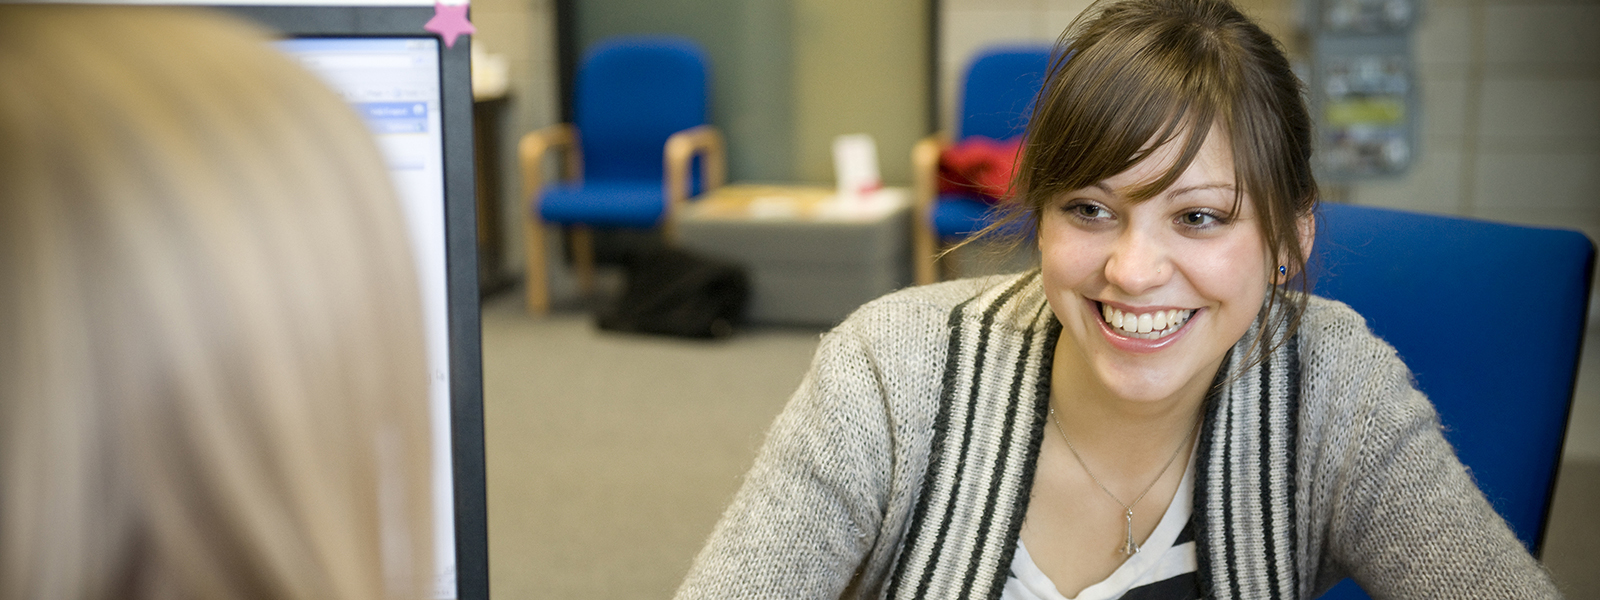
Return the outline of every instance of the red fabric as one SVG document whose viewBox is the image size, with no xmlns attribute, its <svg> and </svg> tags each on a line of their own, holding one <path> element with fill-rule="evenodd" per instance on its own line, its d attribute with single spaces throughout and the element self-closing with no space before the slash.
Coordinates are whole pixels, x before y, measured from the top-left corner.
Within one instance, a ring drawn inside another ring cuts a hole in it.
<svg viewBox="0 0 1600 600">
<path fill-rule="evenodd" d="M 1011 182 L 1015 172 L 1017 161 L 1020 157 L 1021 137 L 1000 141 L 980 136 L 971 136 L 943 151 L 939 160 L 939 192 L 971 194 L 992 203 L 1009 198 Z"/>
</svg>

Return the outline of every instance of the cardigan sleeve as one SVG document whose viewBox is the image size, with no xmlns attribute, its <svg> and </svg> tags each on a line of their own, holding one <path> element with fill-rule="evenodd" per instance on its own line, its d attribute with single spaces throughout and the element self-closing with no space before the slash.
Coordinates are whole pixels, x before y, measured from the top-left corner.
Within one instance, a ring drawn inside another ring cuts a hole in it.
<svg viewBox="0 0 1600 600">
<path fill-rule="evenodd" d="M 889 486 L 892 452 L 882 384 L 865 343 L 845 329 L 825 335 L 808 374 L 772 427 L 754 465 L 677 592 L 676 598 L 840 598 L 870 551 L 881 520 Z"/>
<path fill-rule="evenodd" d="M 1345 449 L 1346 482 L 1336 501 L 1329 533 L 1330 558 L 1377 600 L 1407 598 L 1551 598 L 1560 597 L 1548 575 L 1524 548 L 1483 495 L 1442 434 L 1437 412 L 1424 395 L 1414 387 L 1410 373 L 1391 348 L 1369 337 L 1377 348 L 1363 352 L 1370 360 L 1353 362 L 1371 367 L 1339 374 L 1359 382 L 1351 447 Z"/>
</svg>

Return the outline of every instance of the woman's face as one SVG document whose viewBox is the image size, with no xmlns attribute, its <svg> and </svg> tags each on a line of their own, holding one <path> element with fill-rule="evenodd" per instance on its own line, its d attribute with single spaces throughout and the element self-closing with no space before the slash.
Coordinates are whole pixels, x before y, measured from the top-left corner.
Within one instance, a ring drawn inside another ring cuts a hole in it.
<svg viewBox="0 0 1600 600">
<path fill-rule="evenodd" d="M 1235 212 L 1235 181 L 1231 148 L 1220 130 L 1214 128 L 1195 159 L 1170 187 L 1144 202 L 1129 201 L 1131 191 L 1167 172 L 1178 156 L 1180 136 L 1128 170 L 1090 187 L 1058 195 L 1041 208 L 1039 240 L 1043 281 L 1050 306 L 1064 327 L 1057 354 L 1091 379 L 1085 382 L 1128 401 L 1156 401 L 1173 398 L 1183 392 L 1203 394 L 1220 366 L 1223 356 L 1246 332 L 1260 310 L 1269 284 L 1268 259 L 1251 200 L 1247 196 Z"/>
</svg>

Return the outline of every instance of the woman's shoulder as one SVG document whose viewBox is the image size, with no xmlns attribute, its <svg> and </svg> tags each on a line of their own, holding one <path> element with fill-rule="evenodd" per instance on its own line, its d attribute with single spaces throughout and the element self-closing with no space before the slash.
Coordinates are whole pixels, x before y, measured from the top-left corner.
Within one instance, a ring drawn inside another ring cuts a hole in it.
<svg viewBox="0 0 1600 600">
<path fill-rule="evenodd" d="M 906 398 L 922 399 L 927 386 L 935 386 L 943 379 L 941 370 L 948 358 L 949 339 L 969 317 L 962 305 L 970 300 L 986 302 L 996 290 L 1030 285 L 1026 274 L 964 279 L 902 289 L 869 302 L 856 310 L 841 323 L 823 336 L 818 352 L 818 366 L 824 369 L 843 368 L 852 372 L 867 364 L 881 383 L 907 392 Z"/>
<path fill-rule="evenodd" d="M 1312 405 L 1341 410 L 1360 409 L 1408 412 L 1415 411 L 1427 412 L 1432 409 L 1421 396 L 1413 393 L 1415 389 L 1414 377 L 1393 346 L 1372 332 L 1364 317 L 1343 302 L 1312 296 L 1309 300 L 1299 328 L 1300 357 L 1305 394 Z"/>
<path fill-rule="evenodd" d="M 1027 274 L 1004 274 L 960 279 L 906 288 L 887 294 L 865 304 L 860 310 L 882 310 L 911 305 L 939 308 L 948 312 L 961 303 L 978 296 L 984 292 L 1018 279 Z"/>
<path fill-rule="evenodd" d="M 1028 274 L 1008 274 L 962 279 L 905 288 L 874 299 L 851 313 L 835 330 L 862 333 L 891 332 L 931 322 L 941 328 L 946 326 L 953 311 L 963 303 L 996 289 L 1016 282 Z"/>
<path fill-rule="evenodd" d="M 1365 318 L 1343 302 L 1317 296 L 1310 296 L 1298 329 L 1302 351 L 1305 357 L 1332 363 L 1347 364 L 1359 367 L 1363 363 L 1393 360 L 1395 356 L 1394 348 L 1372 332 Z"/>
</svg>

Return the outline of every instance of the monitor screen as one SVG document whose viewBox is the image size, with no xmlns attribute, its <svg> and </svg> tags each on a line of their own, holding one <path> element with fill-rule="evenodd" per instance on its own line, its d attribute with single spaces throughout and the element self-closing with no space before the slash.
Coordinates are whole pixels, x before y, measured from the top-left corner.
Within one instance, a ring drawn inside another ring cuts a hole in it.
<svg viewBox="0 0 1600 600">
<path fill-rule="evenodd" d="M 442 125 L 440 115 L 439 40 L 431 38 L 333 37 L 329 38 L 294 38 L 278 41 L 276 45 L 320 77 L 349 102 L 370 127 L 387 162 L 406 219 L 422 292 L 429 375 L 433 449 L 435 562 L 438 569 L 435 598 L 454 598 L 456 589 L 450 414 L 450 378 Z"/>
<path fill-rule="evenodd" d="M 471 36 L 459 37 L 451 47 L 423 28 L 435 11 L 431 2 L 334 6 L 290 2 L 276 4 L 220 7 L 282 34 L 276 46 L 318 76 L 345 99 L 370 128 L 387 161 L 407 223 L 416 260 L 425 316 L 433 436 L 435 597 L 475 600 L 488 598 L 487 532 L 483 445 L 481 347 L 479 331 L 475 196 L 469 51 Z"/>
<path fill-rule="evenodd" d="M 437 10 L 432 0 L 244 0 L 252 4 L 225 4 L 212 0 L 125 0 L 137 3 L 206 6 L 233 14 L 281 34 L 275 45 L 341 94 L 369 126 L 386 159 L 407 224 L 418 271 L 425 321 L 433 446 L 435 563 L 435 598 L 469 600 L 488 599 L 488 554 L 483 441 L 482 381 L 470 55 L 471 36 L 462 36 L 449 45 L 424 28 Z M 106 0 L 46 0 L 97 4 Z"/>
</svg>

